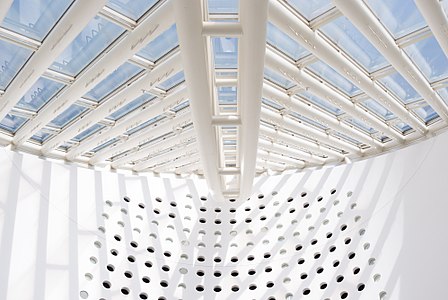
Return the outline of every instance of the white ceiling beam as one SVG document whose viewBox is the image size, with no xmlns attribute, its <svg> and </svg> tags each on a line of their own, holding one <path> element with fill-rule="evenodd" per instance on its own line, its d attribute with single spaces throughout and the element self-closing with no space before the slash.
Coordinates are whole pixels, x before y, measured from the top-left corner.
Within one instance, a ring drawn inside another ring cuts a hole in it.
<svg viewBox="0 0 448 300">
<path fill-rule="evenodd" d="M 216 78 L 215 81 L 215 86 L 218 87 L 228 87 L 237 86 L 238 81 L 237 80 L 236 78 Z"/>
<path fill-rule="evenodd" d="M 164 152 L 168 149 L 178 147 L 185 148 L 181 145 L 187 144 L 191 139 L 195 138 L 194 130 L 188 129 L 178 134 L 150 144 L 138 149 L 134 152 L 129 153 L 122 157 L 118 159 L 113 161 L 111 165 L 112 168 L 117 168 L 128 163 L 142 159 L 146 157 L 153 157 L 159 153 Z M 194 148 L 197 149 L 197 147 Z"/>
<path fill-rule="evenodd" d="M 205 21 L 207 22 L 203 22 L 203 27 L 202 32 L 203 36 L 218 37 L 240 37 L 242 34 L 242 28 L 240 23 L 236 22 L 213 22 Z"/>
<path fill-rule="evenodd" d="M 71 86 L 66 89 L 45 106 L 41 110 L 35 119 L 25 124 L 16 134 L 13 142 L 17 145 L 23 143 L 37 131 L 48 123 L 55 117 L 61 113 L 110 74 L 142 48 L 166 30 L 173 24 L 174 20 L 172 13 L 172 5 L 171 1 L 166 1 L 156 10 L 133 30 L 126 35 L 120 42 L 98 60 L 80 76 L 75 81 Z M 77 16 L 85 14 L 85 11 L 80 11 Z"/>
<path fill-rule="evenodd" d="M 197 142 L 199 150 L 200 158 L 204 171 L 206 180 L 213 198 L 219 201 L 223 201 L 222 190 L 222 182 L 221 177 L 218 173 L 219 166 L 218 145 L 217 136 L 214 127 L 211 126 L 212 118 L 212 94 L 210 88 L 210 84 L 208 58 L 206 51 L 206 39 L 202 36 L 203 22 L 203 14 L 201 6 L 201 1 L 194 1 L 174 0 L 174 14 L 177 26 L 177 30 L 185 74 L 186 82 L 191 99 L 190 103 L 192 119 L 197 136 Z"/>
<path fill-rule="evenodd" d="M 298 168 L 303 168 L 306 166 L 305 162 L 304 162 L 300 160 L 296 160 L 289 157 L 285 156 L 263 149 L 260 147 L 258 150 L 258 156 L 257 158 L 268 161 L 276 163 L 282 163 L 287 165 L 288 166 L 292 166 Z"/>
<path fill-rule="evenodd" d="M 19 72 L 9 86 L 2 98 L 0 106 L 0 120 L 2 120 L 38 79 L 41 76 L 45 73 L 48 68 L 86 26 L 96 14 L 105 4 L 107 0 L 91 1 L 86 0 L 84 1 L 76 1 L 51 31 L 35 53 L 31 57 L 25 65 Z M 0 8 L 0 18 L 3 11 L 2 7 Z M 7 3 L 1 1 L 0 7 Z"/>
<path fill-rule="evenodd" d="M 261 158 L 257 158 L 257 166 L 261 168 L 266 170 L 270 170 L 278 172 L 282 172 L 282 171 L 286 170 L 286 165 L 270 161 L 266 160 L 262 160 Z"/>
<path fill-rule="evenodd" d="M 147 154 L 148 159 L 144 161 L 141 161 L 134 165 L 132 169 L 137 172 L 139 172 L 155 166 L 164 162 L 164 161 L 168 161 L 184 155 L 188 155 L 197 152 L 197 145 L 194 141 L 186 146 L 181 146 L 185 144 L 178 144 L 174 146 L 174 150 L 166 151 L 163 152 L 159 151 L 153 151 Z"/>
<path fill-rule="evenodd" d="M 365 134 L 352 128 L 348 125 L 342 122 L 336 118 L 321 111 L 313 105 L 308 105 L 299 100 L 297 97 L 289 96 L 283 92 L 264 83 L 263 92 L 263 96 L 268 99 L 274 100 L 286 107 L 287 109 L 298 113 L 304 116 L 346 135 L 351 137 L 373 148 L 381 149 L 383 146 L 380 142 Z M 359 148 L 353 145 L 350 150 L 353 151 L 359 151 Z M 347 143 L 341 141 L 341 143 L 351 145 Z M 338 148 L 337 144 L 333 145 Z M 358 150 L 352 149 L 354 147 Z M 342 149 L 344 149 L 342 145 Z"/>
<path fill-rule="evenodd" d="M 181 175 L 184 174 L 193 173 L 193 172 L 199 175 L 202 175 L 202 165 L 200 162 L 198 157 L 198 161 L 192 163 L 188 165 L 183 166 L 175 169 L 173 172 L 173 173 Z"/>
<path fill-rule="evenodd" d="M 269 14 L 271 22 L 280 28 L 289 36 L 305 47 L 309 51 L 325 63 L 332 67 L 341 75 L 364 91 L 370 97 L 383 105 L 406 123 L 410 125 L 422 134 L 427 133 L 427 128 L 418 118 L 408 111 L 397 101 L 366 74 L 332 45 L 325 40 L 319 33 L 314 31 L 306 24 L 298 19 L 295 15 L 279 2 L 275 1 L 270 1 L 270 5 Z M 335 1 L 353 7 L 361 4 L 358 0 L 353 1 Z M 392 135 L 399 139 L 402 138 L 391 131 L 387 135 Z M 340 6 L 340 10 L 344 13 Z"/>
<path fill-rule="evenodd" d="M 220 168 L 219 173 L 222 175 L 240 175 L 240 168 L 234 167 L 226 167 L 224 168 Z"/>
<path fill-rule="evenodd" d="M 240 116 L 236 115 L 214 115 L 216 116 L 212 116 L 212 125 L 217 126 L 237 126 L 241 125 L 241 120 Z"/>
<path fill-rule="evenodd" d="M 158 124 L 150 126 L 142 131 L 131 136 L 125 141 L 118 145 L 106 148 L 99 151 L 93 156 L 89 159 L 89 164 L 93 165 L 103 161 L 109 158 L 119 154 L 127 150 L 132 148 L 137 147 L 153 139 L 169 132 L 176 131 L 183 126 L 189 124 L 191 117 L 189 112 L 181 114 L 182 115 L 166 121 L 159 125 Z"/>
<path fill-rule="evenodd" d="M 103 103 L 97 108 L 84 117 L 67 128 L 61 133 L 43 145 L 42 150 L 44 155 L 56 148 L 65 141 L 67 141 L 85 130 L 138 97 L 142 95 L 142 90 L 149 90 L 153 87 L 181 70 L 180 54 L 176 54 L 141 77 Z M 168 95 L 164 100 L 153 104 L 151 101 L 150 106 L 146 105 L 139 109 L 139 113 L 134 113 L 134 117 L 130 122 L 127 117 L 116 121 L 113 130 L 104 129 L 100 133 L 115 134 L 112 132 L 117 132 L 121 133 L 127 130 L 131 127 L 135 127 L 167 110 L 173 105 L 177 104 L 183 101 L 187 98 L 187 93 L 184 88 L 180 93 L 174 94 L 170 97 Z M 67 154 L 67 159 L 71 160 L 76 157 L 100 144 L 90 143 L 87 140 L 82 142 L 79 147 L 71 149 Z"/>
<path fill-rule="evenodd" d="M 240 180 L 240 199 L 246 199 L 251 195 L 255 174 L 258 137 L 260 122 L 261 101 L 264 72 L 264 61 L 266 46 L 266 31 L 268 0 L 245 0 L 240 2 L 240 21 L 244 33 L 240 40 L 239 60 L 238 99 L 242 124 L 240 127 L 238 140 L 239 152 L 239 166 L 241 171 Z"/>
<path fill-rule="evenodd" d="M 355 0 L 335 0 L 334 3 L 341 11 L 357 28 L 378 50 L 391 64 L 408 82 L 434 109 L 446 123 L 448 120 L 448 108 L 444 103 L 440 96 L 432 89 L 428 81 L 404 51 L 398 47 L 393 38 L 384 26 L 380 22 L 367 6 L 364 2 Z M 426 14 L 426 18 L 435 28 L 430 27 L 445 42 L 441 45 L 448 45 L 446 30 L 446 20 L 439 4 L 434 1 L 415 1 Z M 438 10 L 426 9 L 430 4 L 427 3 L 434 3 L 439 6 Z M 415 125 L 405 120 L 409 124 L 415 128 Z M 395 114 L 401 118 L 400 114 Z"/>
<path fill-rule="evenodd" d="M 178 168 L 188 165 L 195 162 L 199 160 L 199 156 L 196 152 L 194 154 L 181 157 L 178 157 L 178 158 L 171 161 L 165 161 L 163 164 L 152 169 L 153 172 L 158 173 L 175 172 L 175 169 Z"/>
</svg>

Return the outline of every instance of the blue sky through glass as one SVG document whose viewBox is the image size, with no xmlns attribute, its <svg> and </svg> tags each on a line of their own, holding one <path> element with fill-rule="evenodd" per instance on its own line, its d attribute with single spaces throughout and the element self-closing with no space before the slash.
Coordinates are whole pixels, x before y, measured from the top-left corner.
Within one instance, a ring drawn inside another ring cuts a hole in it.
<svg viewBox="0 0 448 300">
<path fill-rule="evenodd" d="M 5 90 L 6 88 L 22 67 L 31 55 L 33 51 L 26 49 L 22 48 L 13 44 L 8 43 L 0 39 L 0 89 Z"/>
</svg>

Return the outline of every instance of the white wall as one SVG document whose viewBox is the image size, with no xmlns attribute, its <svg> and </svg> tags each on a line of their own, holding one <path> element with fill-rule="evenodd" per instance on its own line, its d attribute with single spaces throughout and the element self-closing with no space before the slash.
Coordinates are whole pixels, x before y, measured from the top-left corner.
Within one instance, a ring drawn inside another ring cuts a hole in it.
<svg viewBox="0 0 448 300">
<path fill-rule="evenodd" d="M 445 216 L 447 211 L 448 161 L 445 157 L 448 146 L 448 134 L 432 139 L 396 152 L 352 164 L 286 175 L 258 178 L 254 188 L 254 197 L 248 201 L 217 203 L 210 199 L 201 202 L 200 196 L 208 196 L 204 181 L 144 177 L 103 172 L 39 159 L 33 156 L 0 149 L 0 299 L 80 299 L 80 291 L 86 291 L 89 299 L 139 299 L 140 293 L 146 293 L 149 299 L 157 299 L 162 295 L 168 299 L 267 299 L 271 296 L 281 300 L 291 293 L 294 299 L 340 299 L 343 291 L 349 292 L 347 299 L 378 299 L 381 292 L 387 292 L 387 299 L 444 299 L 448 265 L 448 220 Z M 101 287 L 105 279 L 112 284 L 111 290 Z M 119 290 L 125 286 L 131 294 L 125 297 Z M 356 291 L 359 283 L 366 284 L 362 292 Z M 205 286 L 205 292 L 196 292 L 197 285 Z M 126 271 L 133 272 L 131 280 L 122 274 Z M 136 262 L 129 263 L 127 255 L 135 256 Z M 168 282 L 168 288 L 159 286 L 162 279 Z M 217 255 L 223 259 L 219 264 L 212 261 Z M 221 278 L 212 275 L 217 269 L 222 272 Z M 217 284 L 223 289 L 219 293 L 212 290 Z M 123 238 L 119 243 L 113 238 L 117 233 Z M 114 266 L 113 273 L 105 268 L 108 263 Z M 204 271 L 205 277 L 196 276 L 198 269 Z M 171 268 L 168 272 L 160 270 L 163 264 Z M 345 276 L 341 283 L 335 282 L 338 275 Z M 110 254 L 111 249 L 119 250 L 117 257 Z M 150 284 L 141 281 L 144 276 L 150 277 Z M 271 289 L 265 286 L 270 280 L 275 284 Z M 137 249 L 130 246 L 131 240 L 138 243 Z M 156 253 L 148 253 L 146 247 L 153 247 Z M 197 262 L 197 256 L 204 256 L 205 262 Z M 239 286 L 239 292 L 232 292 L 231 286 Z M 308 287 L 311 291 L 308 296 L 301 295 Z M 322 274 L 315 273 L 318 267 L 324 267 Z M 304 247 L 301 251 L 294 250 L 299 243 Z M 354 267 L 360 267 L 360 273 L 353 274 Z M 255 269 L 256 275 L 247 275 L 250 269 Z M 247 288 L 252 284 L 258 285 L 254 291 Z M 337 246 L 333 253 L 328 250 L 331 245 Z M 152 263 L 151 269 L 144 265 L 148 260 Z M 232 270 L 238 270 L 238 276 L 231 276 Z M 263 258 L 264 253 L 271 253 L 271 258 Z M 337 267 L 332 267 L 335 260 L 341 261 Z M 130 197 L 130 203 L 123 201 L 124 196 Z M 170 251 L 171 257 L 163 256 L 165 251 Z M 356 254 L 352 260 L 347 257 L 352 252 Z M 301 273 L 306 273 L 308 278 L 300 279 Z M 139 202 L 146 204 L 144 209 L 138 207 Z M 200 217 L 206 219 L 205 225 L 199 222 Z M 339 230 L 343 224 L 347 225 L 346 231 Z M 381 275 L 380 279 L 374 282 L 374 275 Z M 207 208 L 206 213 L 199 210 L 200 206 Z M 90 261 L 91 256 L 97 260 L 96 265 Z M 329 286 L 319 289 L 323 281 Z M 235 208 L 237 213 L 230 213 L 229 208 Z M 231 257 L 237 257 L 239 262 L 232 262 Z M 272 267 L 272 272 L 266 272 L 265 267 Z M 314 238 L 318 242 L 314 245 L 309 244 Z M 246 258 L 251 255 L 255 257 L 251 262 Z M 300 258 L 305 260 L 302 265 L 297 263 Z M 315 253 L 320 253 L 320 258 L 314 259 Z M 91 280 L 86 279 L 86 273 L 91 275 Z M 169 213 L 175 213 L 175 218 L 169 217 Z M 222 224 L 214 224 L 217 218 Z M 234 218 L 237 224 L 229 224 Z M 358 234 L 362 228 L 366 234 Z M 350 244 L 343 243 L 349 237 Z"/>
</svg>

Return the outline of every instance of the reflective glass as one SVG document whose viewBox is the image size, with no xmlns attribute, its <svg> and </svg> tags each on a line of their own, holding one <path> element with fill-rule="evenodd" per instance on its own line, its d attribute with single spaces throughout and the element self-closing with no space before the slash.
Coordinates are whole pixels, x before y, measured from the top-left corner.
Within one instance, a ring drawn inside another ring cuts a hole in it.
<svg viewBox="0 0 448 300">
<path fill-rule="evenodd" d="M 149 102 L 154 99 L 155 99 L 155 95 L 147 94 L 145 93 L 135 99 L 122 107 L 114 112 L 110 115 L 107 118 L 115 121 L 144 104 Z"/>
<path fill-rule="evenodd" d="M 320 30 L 336 44 L 352 57 L 356 61 L 370 73 L 384 67 L 389 64 L 386 60 L 376 49 L 353 25 L 346 17 L 340 17 L 321 27 Z"/>
<path fill-rule="evenodd" d="M 14 0 L 1 26 L 25 36 L 40 41 L 42 41 L 49 32 L 64 13 L 73 1 L 74 0 Z"/>
<path fill-rule="evenodd" d="M 341 139 L 353 144 L 358 145 L 358 146 L 362 144 L 362 143 L 353 138 L 346 135 L 338 132 L 334 132 L 334 135 L 337 137 L 341 138 Z"/>
<path fill-rule="evenodd" d="M 396 72 L 390 75 L 380 79 L 379 81 L 402 101 L 406 104 L 412 102 L 421 98 L 420 96 L 409 84 L 400 74 Z"/>
<path fill-rule="evenodd" d="M 118 141 L 117 137 L 112 139 L 106 142 L 101 145 L 98 146 L 91 150 L 90 151 L 90 152 L 94 152 L 94 153 L 99 151 L 109 146 Z"/>
<path fill-rule="evenodd" d="M 382 118 L 383 120 L 387 121 L 395 117 L 395 115 L 383 106 L 376 101 L 370 98 L 362 102 L 363 105 L 371 111 Z"/>
<path fill-rule="evenodd" d="M 64 126 L 77 117 L 87 110 L 87 108 L 85 107 L 80 106 L 76 104 L 73 104 L 63 112 L 60 114 L 49 123 L 49 125 L 60 128 L 64 127 Z"/>
<path fill-rule="evenodd" d="M 262 103 L 268 106 L 277 110 L 280 110 L 284 108 L 284 107 L 275 102 L 265 98 L 262 98 Z"/>
<path fill-rule="evenodd" d="M 348 123 L 370 134 L 377 132 L 375 129 L 364 122 L 355 118 L 349 118 L 345 120 Z"/>
<path fill-rule="evenodd" d="M 34 134 L 31 138 L 32 139 L 40 143 L 42 143 L 46 141 L 52 135 L 46 132 L 44 132 L 41 130 L 40 130 Z"/>
<path fill-rule="evenodd" d="M 269 69 L 265 68 L 264 71 L 264 77 L 269 80 L 279 85 L 285 89 L 288 89 L 296 85 L 295 84 L 295 83 L 274 72 Z"/>
<path fill-rule="evenodd" d="M 171 110 L 176 113 L 189 106 L 189 100 L 187 100 L 172 108 Z"/>
<path fill-rule="evenodd" d="M 135 21 L 136 21 L 147 11 L 158 1 L 155 0 L 109 0 L 106 5 L 112 9 L 118 12 Z"/>
<path fill-rule="evenodd" d="M 15 133 L 27 120 L 28 119 L 19 116 L 8 114 L 7 114 L 4 119 L 0 122 L 0 128 L 4 129 L 12 133 Z"/>
<path fill-rule="evenodd" d="M 430 105 L 427 105 L 414 109 L 414 112 L 426 123 L 427 123 L 439 117 L 439 116 Z"/>
<path fill-rule="evenodd" d="M 374 13 L 391 33 L 395 39 L 399 38 L 407 34 L 426 26 L 426 23 L 417 8 L 413 0 L 365 0 Z"/>
<path fill-rule="evenodd" d="M 219 104 L 222 105 L 233 105 L 237 104 L 237 88 L 238 87 L 235 86 L 231 87 L 218 87 L 218 96 Z"/>
<path fill-rule="evenodd" d="M 132 128 L 131 129 L 127 131 L 127 134 L 131 135 L 143 129 L 144 128 L 153 124 L 160 120 L 164 119 L 166 117 L 162 115 L 160 115 L 147 121 L 143 123 L 136 127 Z"/>
<path fill-rule="evenodd" d="M 176 47 L 179 43 L 176 29 L 176 25 L 173 25 L 167 30 L 158 36 L 147 45 L 138 52 L 137 55 L 142 57 L 150 61 L 155 62 L 170 51 Z"/>
<path fill-rule="evenodd" d="M 307 50 L 294 40 L 275 26 L 269 22 L 267 26 L 267 42 L 294 60 L 297 60 L 309 54 L 310 54 Z"/>
<path fill-rule="evenodd" d="M 184 74 L 182 70 L 158 85 L 156 86 L 159 88 L 166 91 L 176 86 L 185 80 Z"/>
<path fill-rule="evenodd" d="M 85 139 L 95 133 L 107 126 L 97 123 L 88 128 L 79 134 L 75 136 L 72 140 L 79 142 Z"/>
<path fill-rule="evenodd" d="M 405 133 L 405 132 L 410 130 L 413 128 L 411 127 L 407 124 L 403 122 L 398 122 L 400 123 L 395 124 L 395 128 L 397 128 L 400 132 Z"/>
<path fill-rule="evenodd" d="M 215 68 L 224 68 L 222 69 L 231 68 L 237 68 L 238 60 L 238 38 L 222 37 L 215 37 L 217 38 L 212 38 L 212 40 L 214 55 Z"/>
<path fill-rule="evenodd" d="M 72 76 L 76 76 L 81 71 L 97 56 L 119 36 L 124 30 L 123 28 L 98 16 L 95 16 L 84 29 L 72 42 L 56 60 L 51 66 L 50 69 Z"/>
<path fill-rule="evenodd" d="M 304 121 L 304 122 L 312 125 L 322 130 L 327 130 L 328 128 L 327 126 L 311 119 L 301 115 L 295 112 L 290 112 L 290 115 L 294 117 L 295 118 L 299 119 L 300 121 Z"/>
<path fill-rule="evenodd" d="M 34 84 L 26 93 L 15 106 L 33 111 L 37 111 L 47 103 L 58 91 L 65 86 L 61 83 L 50 80 L 43 77 L 40 77 Z"/>
<path fill-rule="evenodd" d="M 208 10 L 210 14 L 234 14 L 238 13 L 239 9 L 239 0 L 208 0 Z"/>
<path fill-rule="evenodd" d="M 318 61 L 306 67 L 326 81 L 328 82 L 340 90 L 344 92 L 350 96 L 353 96 L 361 92 L 359 88 L 354 85 L 348 80 L 342 76 L 336 71 L 326 64 L 320 61 Z"/>
<path fill-rule="evenodd" d="M 308 20 L 311 20 L 315 18 L 324 13 L 333 7 L 331 0 L 288 0 L 288 4 L 289 3 L 302 15 Z"/>
<path fill-rule="evenodd" d="M 448 77 L 448 60 L 443 51 L 440 47 L 436 39 L 432 36 L 409 46 L 404 49 L 411 59 L 417 66 L 422 72 L 427 79 L 432 82 Z"/>
<path fill-rule="evenodd" d="M 446 88 L 438 89 L 437 92 L 441 97 L 445 103 L 446 104 L 448 105 L 448 87 L 444 87 Z"/>
<path fill-rule="evenodd" d="M 98 102 L 102 100 L 108 95 L 114 91 L 120 86 L 130 79 L 138 73 L 144 69 L 130 63 L 126 62 L 100 82 L 91 90 L 83 96 L 86 98 Z"/>
<path fill-rule="evenodd" d="M 32 51 L 27 49 L 22 48 L 13 44 L 8 43 L 0 39 L 0 90 L 5 90 L 12 80 L 16 75 L 28 59 L 32 53 Z"/>
<path fill-rule="evenodd" d="M 305 91 L 298 94 L 319 107 L 332 114 L 337 116 L 343 114 L 344 112 L 339 108 L 335 106 L 327 101 L 320 98 L 312 94 L 307 91 Z"/>
</svg>

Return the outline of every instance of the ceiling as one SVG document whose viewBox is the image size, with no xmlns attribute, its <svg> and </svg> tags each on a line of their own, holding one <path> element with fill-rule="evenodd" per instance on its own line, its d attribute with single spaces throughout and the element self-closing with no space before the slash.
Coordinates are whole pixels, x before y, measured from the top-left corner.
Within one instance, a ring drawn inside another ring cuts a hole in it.
<svg viewBox="0 0 448 300">
<path fill-rule="evenodd" d="M 255 174 L 333 164 L 375 155 L 404 146 L 434 135 L 445 129 L 448 119 L 448 41 L 446 37 L 448 1 L 426 0 L 269 0 L 150 1 L 146 0 L 75 1 L 71 0 L 2 0 L 0 5 L 0 140 L 3 145 L 44 156 L 93 165 L 144 172 L 204 175 L 212 193 L 226 197 L 248 197 Z"/>
</svg>

